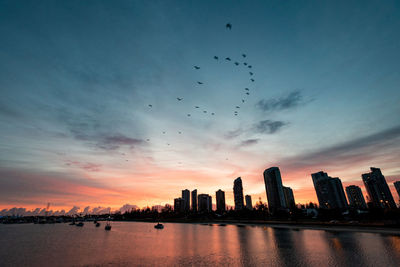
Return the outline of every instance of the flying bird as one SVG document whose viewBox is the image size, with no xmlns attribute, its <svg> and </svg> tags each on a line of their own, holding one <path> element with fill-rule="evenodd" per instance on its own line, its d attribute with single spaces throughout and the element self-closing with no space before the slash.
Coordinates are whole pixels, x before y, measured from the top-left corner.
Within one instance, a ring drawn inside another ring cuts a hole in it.
<svg viewBox="0 0 400 267">
<path fill-rule="evenodd" d="M 232 60 L 228 57 L 224 59 L 226 59 L 226 60 L 230 61 Z"/>
<path fill-rule="evenodd" d="M 245 88 L 246 91 L 249 91 L 249 88 Z"/>
<path fill-rule="evenodd" d="M 251 72 L 248 73 L 251 75 L 253 75 L 253 73 Z"/>
<path fill-rule="evenodd" d="M 198 109 L 199 107 L 200 106 L 196 106 L 194 107 Z"/>
<path fill-rule="evenodd" d="M 231 30 L 232 26 L 231 23 L 227 23 L 226 26 L 227 29 Z"/>
<path fill-rule="evenodd" d="M 150 141 L 150 139 L 146 139 L 146 141 Z"/>
<path fill-rule="evenodd" d="M 200 81 L 196 82 L 200 85 L 204 84 L 202 83 L 204 82 L 198 82 Z"/>
<path fill-rule="evenodd" d="M 219 59 L 218 56 L 214 56 L 214 59 L 217 60 Z"/>
<path fill-rule="evenodd" d="M 206 109 L 205 111 L 204 109 L 203 113 L 207 113 Z"/>
<path fill-rule="evenodd" d="M 246 100 L 242 99 L 242 103 L 245 103 L 245 101 Z"/>
<path fill-rule="evenodd" d="M 237 62 L 233 63 L 237 66 L 240 64 Z"/>
<path fill-rule="evenodd" d="M 246 55 L 246 54 L 242 54 L 242 55 L 245 59 Z"/>
<path fill-rule="evenodd" d="M 211 115 L 215 115 L 214 111 L 212 114 L 211 112 Z"/>
<path fill-rule="evenodd" d="M 181 131 L 177 132 L 180 134 L 181 134 Z"/>
<path fill-rule="evenodd" d="M 236 106 L 237 109 L 240 109 L 240 106 Z"/>
<path fill-rule="evenodd" d="M 167 132 L 163 131 L 163 135 L 164 134 Z"/>
<path fill-rule="evenodd" d="M 183 98 L 179 98 L 178 96 L 177 100 L 179 101 L 183 100 Z"/>
<path fill-rule="evenodd" d="M 249 92 L 246 92 L 247 95 L 249 95 Z"/>
<path fill-rule="evenodd" d="M 197 66 L 194 66 L 194 68 L 198 70 L 199 69 L 201 68 Z"/>
<path fill-rule="evenodd" d="M 192 114 L 187 114 L 188 117 L 192 116 L 190 115 Z"/>
<path fill-rule="evenodd" d="M 247 63 L 246 62 L 242 63 L 246 66 L 247 66 Z"/>
<path fill-rule="evenodd" d="M 151 109 L 152 105 L 151 104 L 148 105 Z"/>
<path fill-rule="evenodd" d="M 250 65 L 248 65 L 248 68 L 252 68 L 252 66 Z"/>
<path fill-rule="evenodd" d="M 256 80 L 253 79 L 249 79 L 253 82 Z"/>
</svg>

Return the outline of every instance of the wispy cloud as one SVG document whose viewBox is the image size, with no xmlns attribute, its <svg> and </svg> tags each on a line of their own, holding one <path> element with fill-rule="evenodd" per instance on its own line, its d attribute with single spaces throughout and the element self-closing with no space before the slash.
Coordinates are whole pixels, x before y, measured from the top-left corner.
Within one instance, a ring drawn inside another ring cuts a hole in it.
<svg viewBox="0 0 400 267">
<path fill-rule="evenodd" d="M 241 146 L 248 146 L 256 144 L 259 142 L 259 139 L 249 139 L 242 141 L 240 145 Z"/>
<path fill-rule="evenodd" d="M 284 126 L 288 124 L 288 123 L 282 121 L 264 120 L 262 121 L 260 121 L 254 125 L 253 129 L 258 133 L 269 134 L 273 134 L 277 132 Z"/>
<path fill-rule="evenodd" d="M 101 164 L 98 164 L 87 162 L 72 161 L 68 160 L 66 163 L 66 165 L 71 166 L 75 166 L 87 171 L 94 172 L 98 172 L 102 166 Z"/>
<path fill-rule="evenodd" d="M 297 90 L 295 90 L 284 96 L 279 98 L 265 99 L 263 99 L 257 102 L 256 106 L 265 112 L 276 111 L 291 109 L 296 107 L 303 103 L 304 103 L 303 98 L 301 91 Z"/>
</svg>

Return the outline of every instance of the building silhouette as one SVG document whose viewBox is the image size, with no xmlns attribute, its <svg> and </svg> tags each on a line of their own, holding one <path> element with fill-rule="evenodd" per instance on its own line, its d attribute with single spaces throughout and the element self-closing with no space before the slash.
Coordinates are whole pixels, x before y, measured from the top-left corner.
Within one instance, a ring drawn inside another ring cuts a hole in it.
<svg viewBox="0 0 400 267">
<path fill-rule="evenodd" d="M 191 205 L 192 205 L 191 207 L 192 211 L 196 212 L 197 210 L 197 189 L 196 189 L 192 191 L 191 194 L 191 202 L 192 200 Z"/>
<path fill-rule="evenodd" d="M 246 208 L 249 210 L 253 210 L 252 200 L 250 195 L 246 195 L 245 198 L 246 204 Z"/>
<path fill-rule="evenodd" d="M 293 191 L 290 187 L 283 186 L 283 190 L 286 204 L 286 208 L 287 207 L 291 209 L 295 208 L 295 201 Z"/>
<path fill-rule="evenodd" d="M 399 199 L 400 197 L 400 181 L 396 181 L 395 183 L 394 181 L 394 185 L 398 195 L 399 195 Z"/>
<path fill-rule="evenodd" d="M 187 189 L 183 190 L 182 191 L 183 206 L 183 210 L 186 212 L 188 212 L 190 209 L 190 191 Z"/>
<path fill-rule="evenodd" d="M 174 211 L 177 212 L 183 212 L 184 210 L 184 200 L 181 198 L 175 198 L 174 201 Z"/>
<path fill-rule="evenodd" d="M 198 197 L 198 211 L 201 212 L 210 212 L 212 209 L 212 197 L 207 194 L 199 194 Z"/>
<path fill-rule="evenodd" d="M 344 209 L 348 207 L 348 206 L 341 181 L 339 178 L 333 178 L 328 176 L 326 172 L 321 171 L 316 173 L 311 174 L 314 186 L 317 196 L 319 202 L 320 208 L 329 209 Z"/>
<path fill-rule="evenodd" d="M 225 192 L 220 189 L 216 192 L 216 204 L 217 212 L 222 213 L 226 210 L 225 197 Z"/>
<path fill-rule="evenodd" d="M 273 167 L 266 169 L 263 174 L 264 174 L 264 179 L 269 210 L 273 213 L 278 210 L 286 208 L 286 202 L 284 194 L 283 189 L 280 171 L 278 167 Z"/>
<path fill-rule="evenodd" d="M 244 204 L 243 189 L 241 177 L 238 177 L 238 178 L 234 180 L 234 186 L 233 188 L 234 196 L 235 210 L 241 210 L 244 208 Z"/>
<path fill-rule="evenodd" d="M 355 185 L 351 185 L 346 187 L 346 192 L 350 207 L 361 209 L 366 209 L 367 207 L 361 188 Z"/>
<path fill-rule="evenodd" d="M 362 174 L 362 179 L 366 188 L 369 197 L 372 202 L 374 207 L 379 208 L 390 208 L 394 209 L 396 206 L 392 195 L 384 176 L 382 174 L 379 168 L 370 167 L 371 172 L 369 173 Z"/>
</svg>

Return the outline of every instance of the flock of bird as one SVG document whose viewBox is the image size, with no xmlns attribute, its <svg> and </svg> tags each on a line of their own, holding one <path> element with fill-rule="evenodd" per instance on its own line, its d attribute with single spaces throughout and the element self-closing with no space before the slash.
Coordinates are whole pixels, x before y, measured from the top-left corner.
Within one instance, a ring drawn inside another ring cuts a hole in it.
<svg viewBox="0 0 400 267">
<path fill-rule="evenodd" d="M 225 61 L 228 62 L 233 62 L 235 66 L 243 65 L 247 70 L 248 68 L 249 80 L 252 83 L 256 82 L 255 81 L 254 77 L 253 79 L 254 74 L 252 70 L 254 68 L 247 62 L 245 62 L 247 56 L 244 52 L 241 55 L 243 62 L 234 61 L 229 57 L 225 57 Z M 246 98 L 250 95 L 250 89 L 246 87 L 247 88 L 243 88 L 243 96 L 241 99 L 240 103 L 243 105 L 247 100 Z M 241 107 L 240 105 L 235 105 L 233 113 L 234 117 L 239 115 L 239 111 Z M 223 61 L 223 57 L 221 57 L 216 55 L 212 58 L 217 61 Z M 232 30 L 232 24 L 228 22 L 225 26 L 227 30 Z M 216 112 L 208 112 L 207 110 L 203 110 L 204 115 L 205 114 L 209 114 L 214 117 L 215 113 Z M 184 101 L 184 97 L 175 97 L 178 102 Z M 204 81 L 196 81 L 197 85 L 202 86 L 200 85 L 204 85 Z M 193 66 L 194 70 L 199 70 L 202 68 L 199 66 L 195 65 Z M 148 108 L 153 108 L 153 104 L 148 104 Z M 193 113 L 187 113 L 187 117 L 191 117 Z M 195 106 L 192 108 L 196 109 L 200 109 L 200 106 Z M 168 134 L 166 133 L 168 132 L 164 131 L 162 133 L 163 135 Z M 178 130 L 178 134 L 182 134 L 182 132 Z M 145 139 L 148 143 L 151 139 Z M 168 146 L 170 146 L 170 143 L 167 143 Z"/>
</svg>

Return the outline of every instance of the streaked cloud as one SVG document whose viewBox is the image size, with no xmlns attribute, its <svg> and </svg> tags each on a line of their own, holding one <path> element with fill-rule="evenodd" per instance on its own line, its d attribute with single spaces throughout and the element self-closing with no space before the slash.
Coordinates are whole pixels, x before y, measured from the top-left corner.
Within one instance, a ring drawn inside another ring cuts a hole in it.
<svg viewBox="0 0 400 267">
<path fill-rule="evenodd" d="M 304 103 L 303 98 L 301 91 L 297 90 L 295 90 L 284 96 L 278 98 L 264 99 L 261 100 L 257 102 L 256 106 L 260 109 L 265 112 L 278 111 L 291 109 L 295 108 L 301 104 Z"/>
<path fill-rule="evenodd" d="M 255 132 L 265 134 L 273 134 L 277 132 L 284 126 L 288 124 L 288 123 L 282 121 L 264 120 L 262 121 L 260 121 L 254 125 L 253 130 L 254 128 Z"/>
</svg>

